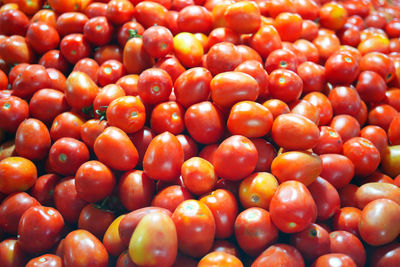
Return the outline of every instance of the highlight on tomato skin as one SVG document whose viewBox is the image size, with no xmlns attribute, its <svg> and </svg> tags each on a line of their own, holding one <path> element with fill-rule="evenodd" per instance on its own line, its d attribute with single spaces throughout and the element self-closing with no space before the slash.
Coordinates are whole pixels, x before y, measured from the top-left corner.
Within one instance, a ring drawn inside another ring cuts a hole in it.
<svg viewBox="0 0 400 267">
<path fill-rule="evenodd" d="M 160 266 L 210 267 L 239 266 L 303 267 L 350 266 L 400 266 L 400 7 L 393 1 L 359 0 L 65 0 L 2 0 L 0 4 L 0 267 L 35 266 L 95 267 Z"/>
</svg>

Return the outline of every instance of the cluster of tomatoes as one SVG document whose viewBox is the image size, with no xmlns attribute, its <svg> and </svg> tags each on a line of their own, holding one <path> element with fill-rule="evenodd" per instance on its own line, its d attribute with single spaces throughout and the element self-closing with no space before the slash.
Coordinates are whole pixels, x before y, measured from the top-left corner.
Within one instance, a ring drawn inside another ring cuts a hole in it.
<svg viewBox="0 0 400 267">
<path fill-rule="evenodd" d="M 93 267 L 100 266 L 238 266 L 391 267 L 400 266 L 400 9 L 384 0 L 256 0 L 252 1 L 218 0 L 47 0 L 1 0 L 0 17 L 0 267 L 37 266 Z"/>
</svg>

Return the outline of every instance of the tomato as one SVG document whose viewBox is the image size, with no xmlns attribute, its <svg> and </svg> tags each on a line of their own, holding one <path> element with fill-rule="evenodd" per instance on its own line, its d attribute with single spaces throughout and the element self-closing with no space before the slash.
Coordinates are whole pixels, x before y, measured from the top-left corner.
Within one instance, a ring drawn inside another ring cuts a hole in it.
<svg viewBox="0 0 400 267">
<path fill-rule="evenodd" d="M 330 236 L 330 253 L 342 253 L 351 257 L 358 266 L 364 266 L 366 259 L 366 253 L 362 243 L 356 236 L 352 234 L 345 231 L 335 231 L 330 233 L 329 238 Z"/>
<path fill-rule="evenodd" d="M 359 187 L 353 184 L 348 184 L 338 190 L 341 201 L 341 207 L 356 207 L 355 193 Z"/>
<path fill-rule="evenodd" d="M 340 206 L 340 198 L 338 193 L 335 187 L 326 180 L 318 176 L 315 181 L 311 184 L 310 184 L 308 188 L 317 206 L 317 210 L 318 214 L 317 219 L 322 221 L 326 220 L 330 218 L 339 210 Z"/>
<path fill-rule="evenodd" d="M 368 118 L 369 124 L 374 125 L 376 125 L 382 128 L 387 132 L 389 128 L 391 123 L 397 115 L 398 114 L 397 110 L 390 106 L 386 104 L 380 104 L 369 110 L 368 114 Z"/>
<path fill-rule="evenodd" d="M 355 267 L 357 266 L 353 259 L 349 256 L 345 254 L 339 253 L 329 253 L 319 257 L 312 265 L 312 267 L 331 267 L 335 266 L 348 267 Z"/>
<path fill-rule="evenodd" d="M 356 201 L 358 208 L 362 209 L 369 203 L 374 200 L 383 198 L 392 200 L 393 201 L 400 205 L 400 189 L 395 185 L 384 182 L 374 182 L 370 183 L 366 183 L 359 187 L 355 195 Z"/>
<path fill-rule="evenodd" d="M 110 126 L 103 131 L 96 139 L 94 145 L 94 151 L 99 160 L 100 161 L 108 166 L 117 170 L 128 170 L 133 169 L 136 165 L 138 161 L 138 153 L 136 148 L 133 144 L 129 138 L 127 134 L 120 129 L 114 126 Z"/>
<path fill-rule="evenodd" d="M 271 135 L 275 143 L 280 146 L 286 149 L 296 150 L 306 150 L 314 147 L 318 143 L 319 137 L 319 130 L 316 124 L 310 120 L 300 115 L 294 114 L 282 114 L 275 119 L 273 123 L 271 131 Z"/>
<path fill-rule="evenodd" d="M 217 142 L 223 135 L 225 127 L 225 124 L 221 110 L 214 104 L 208 101 L 204 101 L 193 105 L 189 107 L 186 111 L 184 119 L 185 125 L 191 137 L 196 141 L 203 144 L 211 144 Z"/>
<path fill-rule="evenodd" d="M 375 267 L 379 267 L 388 266 L 391 264 L 396 265 L 400 263 L 399 252 L 399 244 L 394 242 L 390 244 L 377 248 L 372 255 L 371 260 L 371 266 Z"/>
<path fill-rule="evenodd" d="M 205 203 L 195 200 L 186 200 L 180 204 L 175 210 L 172 216 L 172 219 L 176 227 L 178 238 L 178 246 L 181 252 L 193 257 L 200 257 L 205 255 L 211 249 L 215 235 L 215 221 L 212 213 Z"/>
<path fill-rule="evenodd" d="M 362 71 L 367 70 L 374 71 L 381 75 L 383 79 L 387 82 L 391 81 L 394 77 L 395 73 L 395 69 L 393 61 L 386 55 L 382 53 L 376 52 L 366 53 L 361 59 L 360 62 L 360 70 Z"/>
<path fill-rule="evenodd" d="M 34 206 L 38 206 L 41 204 L 37 200 L 26 193 L 22 192 L 18 193 L 12 194 L 5 198 L 0 205 L 0 227 L 3 231 L 11 234 L 16 235 L 18 230 L 18 225 L 21 217 L 25 211 Z"/>
<path fill-rule="evenodd" d="M 234 135 L 224 140 L 219 146 L 215 153 L 213 165 L 214 165 L 216 173 L 219 177 L 230 180 L 238 181 L 243 179 L 254 171 L 258 160 L 258 153 L 253 143 L 247 138 L 243 136 L 239 135 Z"/>
<path fill-rule="evenodd" d="M 376 246 L 381 245 L 387 244 L 394 240 L 398 235 L 400 231 L 399 225 L 395 223 L 399 220 L 400 212 L 400 205 L 393 201 L 388 199 L 377 199 L 367 204 L 362 211 L 359 224 L 359 229 L 361 237 L 368 244 Z"/>
<path fill-rule="evenodd" d="M 255 102 L 249 101 L 242 101 L 235 104 L 231 109 L 228 119 L 227 124 L 228 128 L 232 134 L 242 135 L 249 138 L 265 136 L 269 131 L 272 125 L 273 120 L 272 113 L 264 106 Z"/>
<path fill-rule="evenodd" d="M 52 122 L 56 116 L 68 110 L 69 106 L 66 100 L 64 93 L 57 90 L 51 89 L 41 89 L 34 94 L 31 99 L 29 103 L 29 107 L 30 115 L 46 124 L 48 124 Z"/>
<path fill-rule="evenodd" d="M 136 170 L 126 172 L 122 175 L 119 181 L 118 188 L 118 192 L 119 198 L 121 202 L 127 210 L 131 211 L 149 206 L 154 195 L 155 191 L 155 182 L 146 175 L 143 171 Z"/>
<path fill-rule="evenodd" d="M 360 131 L 360 136 L 369 140 L 373 143 L 378 150 L 382 156 L 384 152 L 388 145 L 388 136 L 385 131 L 385 130 L 378 126 L 370 125 L 369 125 L 365 127 Z"/>
<path fill-rule="evenodd" d="M 247 74 L 241 72 L 234 71 L 228 72 L 221 73 L 217 75 L 212 79 L 210 84 L 211 92 L 211 98 L 213 99 L 214 103 L 222 107 L 227 108 L 232 106 L 237 102 L 246 100 L 253 101 L 257 99 L 259 92 L 258 83 L 254 78 Z"/>
<path fill-rule="evenodd" d="M 396 115 L 392 120 L 388 128 L 387 132 L 387 136 L 389 140 L 391 145 L 399 145 L 400 143 L 400 132 L 398 129 L 398 128 L 400 124 L 400 115 Z"/>
<path fill-rule="evenodd" d="M 61 235 L 64 227 L 64 220 L 61 214 L 55 208 L 40 206 L 34 206 L 25 211 L 20 220 L 18 228 L 18 233 L 20 245 L 23 250 L 31 254 L 42 253 L 50 249 L 61 239 Z M 32 227 L 33 224 L 36 227 Z"/>
<path fill-rule="evenodd" d="M 173 85 L 172 80 L 169 74 L 165 71 L 161 69 L 157 68 L 151 68 L 144 71 L 139 75 L 138 85 L 138 92 L 140 96 L 144 103 L 151 104 L 157 104 L 162 102 L 168 100 L 170 93 L 171 95 Z"/>
<path fill-rule="evenodd" d="M 265 59 L 271 52 L 282 47 L 281 40 L 281 39 L 275 27 L 271 25 L 264 25 L 259 28 L 257 32 L 253 34 L 249 41 L 249 43 L 250 47 L 257 51 L 260 55 L 261 57 Z"/>
<path fill-rule="evenodd" d="M 193 198 L 192 194 L 185 188 L 179 185 L 172 185 L 163 189 L 156 194 L 151 201 L 151 206 L 164 208 L 172 212 L 173 212 L 180 203 L 186 200 L 191 199 Z"/>
<path fill-rule="evenodd" d="M 150 55 L 144 50 L 143 43 L 143 39 L 138 37 L 135 37 L 128 39 L 124 47 L 123 54 L 123 64 L 128 74 L 139 74 L 146 69 L 152 66 L 154 62 Z"/>
<path fill-rule="evenodd" d="M 61 92 L 65 92 L 66 90 L 66 78 L 63 73 L 62 73 L 58 70 L 54 68 L 47 68 L 46 70 L 50 78 L 51 86 L 53 88 Z M 66 69 L 68 67 L 67 65 Z"/>
<path fill-rule="evenodd" d="M 294 72 L 289 70 L 283 69 L 276 69 L 270 73 L 268 81 L 269 81 L 269 91 L 272 97 L 283 101 L 287 103 L 293 101 L 298 100 L 301 94 L 303 87 L 303 83 L 300 77 Z"/>
<path fill-rule="evenodd" d="M 89 160 L 89 151 L 84 143 L 73 138 L 64 137 L 57 140 L 51 147 L 49 153 L 49 163 L 53 170 L 60 174 L 65 175 L 73 175 L 83 163 Z"/>
<path fill-rule="evenodd" d="M 28 159 L 21 157 L 9 157 L 0 161 L 0 192 L 6 194 L 10 194 L 16 192 L 22 192 L 27 190 L 33 186 L 36 181 L 37 177 L 37 169 L 33 162 Z"/>
<path fill-rule="evenodd" d="M 180 143 L 184 152 L 184 159 L 185 161 L 189 159 L 198 155 L 198 146 L 196 142 L 190 137 L 187 135 L 186 135 L 181 134 L 176 136 Z"/>
<path fill-rule="evenodd" d="M 64 247 L 63 251 L 64 259 L 64 265 L 67 267 L 74 266 L 78 267 L 83 266 L 108 266 L 109 258 L 108 254 L 105 248 L 101 242 L 93 235 L 89 232 L 85 230 L 74 230 L 67 235 L 64 240 Z"/>
<path fill-rule="evenodd" d="M 333 54 L 329 57 L 325 63 L 325 75 L 327 80 L 333 84 L 349 85 L 356 79 L 359 73 L 359 64 L 355 57 L 348 53 L 342 52 L 338 52 Z"/>
<path fill-rule="evenodd" d="M 354 176 L 355 168 L 354 164 L 348 157 L 338 154 L 325 154 L 320 156 L 322 163 L 323 167 L 320 176 L 325 179 L 330 183 L 336 188 L 338 189 L 342 188 L 348 184 Z"/>
<path fill-rule="evenodd" d="M 45 68 L 42 65 L 34 64 L 28 66 L 22 71 L 21 75 L 17 76 L 12 85 L 12 95 L 14 95 L 23 98 L 29 98 L 37 91 L 43 88 L 50 88 L 50 78 Z"/>
<path fill-rule="evenodd" d="M 291 236 L 290 243 L 297 249 L 301 252 L 305 260 L 312 261 L 321 256 L 330 252 L 330 241 L 328 232 L 324 228 L 317 224 L 311 223 L 307 228 L 300 232 L 296 233 Z"/>
<path fill-rule="evenodd" d="M 181 169 L 181 173 L 183 182 L 185 187 L 192 193 L 196 195 L 200 195 L 211 191 L 214 187 L 217 181 L 217 177 L 215 173 L 214 168 L 212 164 L 206 160 L 198 157 L 193 157 L 184 162 Z"/>
<path fill-rule="evenodd" d="M 172 213 L 168 210 L 163 208 L 157 207 L 146 207 L 144 208 L 138 209 L 127 214 L 124 217 L 120 222 L 118 228 L 119 235 L 123 244 L 126 245 L 127 248 L 130 243 L 130 240 L 133 233 L 138 224 L 144 216 L 150 213 L 163 213 L 169 216 L 172 216 Z"/>
<path fill-rule="evenodd" d="M 400 174 L 400 170 L 398 162 L 399 162 L 400 158 L 400 145 L 395 145 L 397 146 L 388 146 L 384 152 L 382 158 L 382 168 L 384 172 L 392 177 L 395 177 Z"/>
<path fill-rule="evenodd" d="M 26 267 L 48 267 L 52 266 L 55 267 L 59 267 L 63 266 L 63 262 L 61 258 L 61 257 L 58 256 L 53 254 L 45 254 L 43 255 L 32 259 L 27 263 Z"/>
<path fill-rule="evenodd" d="M 78 71 L 73 71 L 67 79 L 67 88 L 65 94 L 66 99 L 69 105 L 74 108 L 81 109 L 90 106 L 98 93 L 99 89 L 92 79 L 86 74 Z"/>
<path fill-rule="evenodd" d="M 337 115 L 333 117 L 330 123 L 330 127 L 334 129 L 339 135 L 343 142 L 345 142 L 350 139 L 354 137 L 358 137 L 360 134 L 360 123 L 352 116 L 345 114 L 341 114 L 343 115 Z"/>
<path fill-rule="evenodd" d="M 0 128 L 6 131 L 11 132 L 16 132 L 18 127 L 20 123 L 29 117 L 29 107 L 27 103 L 22 99 L 18 97 L 14 96 L 8 96 L 0 99 Z"/>
<path fill-rule="evenodd" d="M 319 155 L 324 154 L 332 154 L 334 153 L 338 154 L 342 152 L 343 141 L 342 140 L 341 136 L 332 128 L 328 126 L 324 126 L 320 127 L 320 137 L 319 141 L 315 147 L 313 148 L 313 152 Z"/>
<path fill-rule="evenodd" d="M 214 75 L 225 72 L 229 71 L 233 71 L 241 62 L 242 64 L 242 59 L 240 54 L 235 45 L 229 42 L 221 42 L 212 46 L 208 52 L 206 58 L 206 65 L 210 72 Z"/>
<path fill-rule="evenodd" d="M 226 240 L 215 240 L 212 250 L 212 251 L 219 252 L 224 252 L 232 255 L 237 257 L 241 256 L 239 254 L 239 250 L 237 246 L 231 242 Z"/>
<path fill-rule="evenodd" d="M 305 229 L 309 224 L 314 222 L 317 216 L 317 207 L 315 201 L 314 201 L 310 192 L 305 185 L 297 181 L 286 181 L 279 185 L 277 190 L 271 200 L 270 207 L 271 219 L 281 232 L 290 233 L 300 232 Z"/>
<path fill-rule="evenodd" d="M 32 63 L 34 55 L 32 50 L 28 45 L 24 37 L 17 35 L 13 35 L 1 42 L 0 43 L 0 53 L 4 62 L 8 64 L 27 63 Z"/>
<path fill-rule="evenodd" d="M 350 159 L 353 163 L 355 167 L 355 174 L 358 175 L 365 176 L 374 172 L 378 166 L 380 162 L 380 154 L 376 147 L 373 144 L 373 143 L 366 139 L 361 137 L 353 137 L 344 143 L 343 148 L 343 154 Z"/>
<path fill-rule="evenodd" d="M 112 222 L 116 218 L 113 212 L 102 208 L 101 205 L 91 204 L 87 204 L 81 211 L 78 220 L 78 228 L 81 229 L 86 230 L 93 234 L 97 237 L 101 239 L 105 233 L 108 227 Z"/>
<path fill-rule="evenodd" d="M 51 144 L 51 140 L 49 132 L 47 128 L 41 121 L 32 118 L 24 121 L 20 124 L 17 130 L 15 138 L 15 148 L 18 155 L 26 158 L 32 160 L 40 160 L 46 157 L 50 149 Z"/>
<path fill-rule="evenodd" d="M 66 60 L 72 64 L 76 63 L 81 59 L 88 57 L 90 54 L 91 49 L 90 45 L 85 39 L 83 34 L 79 33 L 72 33 L 67 35 L 61 40 L 60 45 L 60 49 L 61 53 L 65 58 Z"/>
<path fill-rule="evenodd" d="M 190 5 L 180 9 L 177 20 L 177 25 L 181 32 L 202 33 L 208 34 L 212 29 L 212 17 L 211 12 L 206 9 L 205 7 L 197 5 Z"/>
<path fill-rule="evenodd" d="M 333 218 L 333 229 L 337 231 L 337 230 L 341 230 L 346 231 L 353 234 L 357 236 L 359 236 L 359 231 L 358 227 L 360 220 L 361 214 L 361 210 L 357 208 L 353 207 L 344 207 L 337 211 Z"/>
<path fill-rule="evenodd" d="M 122 24 L 131 20 L 134 14 L 134 5 L 130 1 L 122 0 L 112 0 L 107 3 L 106 17 L 109 20 L 114 24 Z"/>
<path fill-rule="evenodd" d="M 185 128 L 184 123 L 184 109 L 177 102 L 173 101 L 164 102 L 159 104 L 153 108 L 151 115 L 150 122 L 151 127 L 155 132 L 160 133 L 167 131 L 171 133 L 176 135 L 182 132 Z"/>
<path fill-rule="evenodd" d="M 124 217 L 126 215 L 121 215 L 113 220 L 105 232 L 102 241 L 104 246 L 109 254 L 116 257 L 118 256 L 125 250 L 126 246 L 123 244 L 119 235 L 118 228 L 121 221 Z"/>
<path fill-rule="evenodd" d="M 26 263 L 29 259 L 27 253 L 23 251 L 17 239 L 9 238 L 0 242 L 0 262 L 1 260 L 3 266 L 6 267 L 20 267 L 25 266 Z"/>
<path fill-rule="evenodd" d="M 168 10 L 163 6 L 160 4 L 156 2 L 146 1 L 142 1 L 135 6 L 135 17 L 139 23 L 143 25 L 145 27 L 143 28 L 148 28 L 154 25 L 165 26 L 166 24 L 166 15 Z"/>
<path fill-rule="evenodd" d="M 71 112 L 63 112 L 54 118 L 53 122 L 50 129 L 50 135 L 53 141 L 56 141 L 62 138 L 68 137 L 80 140 L 80 130 L 85 120 L 79 115 L 75 113 Z"/>
<path fill-rule="evenodd" d="M 316 38 L 312 40 L 312 42 L 317 49 L 318 51 L 319 57 L 319 61 L 324 62 L 333 54 L 338 51 L 339 51 L 340 47 L 340 41 L 338 37 L 334 34 L 332 33 L 328 33 L 324 34 L 319 34 Z"/>
<path fill-rule="evenodd" d="M 27 31 L 27 29 L 29 26 L 29 20 L 25 13 L 18 9 L 11 9 L 7 10 L 3 10 L 1 13 L 0 26 L 0 32 L 5 35 L 16 35 L 25 36 Z"/>
<path fill-rule="evenodd" d="M 46 174 L 39 177 L 34 185 L 30 190 L 30 194 L 38 200 L 42 205 L 49 206 L 54 206 L 54 190 L 56 185 L 60 179 L 59 175 L 53 174 Z"/>
<path fill-rule="evenodd" d="M 63 36 L 74 33 L 83 33 L 83 29 L 85 24 L 89 19 L 85 14 L 78 12 L 67 12 L 62 14 L 61 14 L 57 17 L 56 24 L 56 29 L 58 33 L 62 36 Z"/>
<path fill-rule="evenodd" d="M 252 266 L 255 267 L 267 266 L 276 267 L 283 265 L 289 267 L 303 267 L 305 266 L 303 257 L 298 250 L 294 247 L 290 245 L 278 243 L 270 246 L 259 255 L 253 263 Z"/>
<path fill-rule="evenodd" d="M 177 255 L 178 245 L 177 230 L 171 217 L 161 212 L 154 212 L 146 215 L 141 219 L 132 235 L 129 246 L 129 255 L 133 262 L 139 265 L 154 266 L 160 266 L 160 264 L 167 266 L 171 266 L 175 261 Z"/>
<path fill-rule="evenodd" d="M 199 262 L 198 265 L 200 267 L 212 267 L 210 266 L 218 267 L 227 266 L 238 267 L 242 267 L 243 263 L 236 256 L 223 252 L 213 251 L 215 252 L 211 252 L 203 257 Z"/>
<path fill-rule="evenodd" d="M 265 65 L 265 69 L 270 73 L 275 70 L 278 69 L 285 69 L 290 70 L 296 72 L 297 66 L 299 61 L 296 54 L 290 50 L 285 48 L 283 49 L 279 49 L 275 50 L 269 54 L 266 60 Z"/>
</svg>

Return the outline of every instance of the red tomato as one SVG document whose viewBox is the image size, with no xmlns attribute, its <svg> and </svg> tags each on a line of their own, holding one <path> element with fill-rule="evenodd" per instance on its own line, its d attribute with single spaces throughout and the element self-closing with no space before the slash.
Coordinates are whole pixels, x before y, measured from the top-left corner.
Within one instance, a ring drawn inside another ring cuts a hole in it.
<svg viewBox="0 0 400 267">
<path fill-rule="evenodd" d="M 93 101 L 98 93 L 99 89 L 92 79 L 86 74 L 82 72 L 77 71 L 71 73 L 67 79 L 67 88 L 65 93 L 66 99 L 69 105 L 74 108 L 81 109 L 92 105 Z"/>
<path fill-rule="evenodd" d="M 58 175 L 54 174 L 46 174 L 39 177 L 34 185 L 30 190 L 30 194 L 38 200 L 42 205 L 49 206 L 54 206 L 54 190 L 60 178 Z"/>
<path fill-rule="evenodd" d="M 21 217 L 25 211 L 34 206 L 39 206 L 40 204 L 36 199 L 24 192 L 12 194 L 5 198 L 0 205 L 0 227 L 3 231 L 11 234 L 16 235 L 18 230 L 18 225 Z"/>
<path fill-rule="evenodd" d="M 27 253 L 23 251 L 17 239 L 8 238 L 10 239 L 8 239 L 3 240 L 0 244 L 0 262 L 1 260 L 3 266 L 6 267 L 20 267 L 25 266 L 26 263 L 29 259 Z"/>
<path fill-rule="evenodd" d="M 9 157 L 0 161 L 0 192 L 6 194 L 10 194 L 16 192 L 21 192 L 26 191 L 33 186 L 37 179 L 37 169 L 33 162 L 25 158 L 21 157 Z"/>
<path fill-rule="evenodd" d="M 179 176 L 181 171 L 181 167 L 184 159 L 184 155 L 182 147 L 176 136 L 168 132 L 165 132 L 153 138 L 147 149 L 143 159 L 143 169 L 145 174 L 154 179 L 171 182 L 176 180 Z"/>
<path fill-rule="evenodd" d="M 238 267 L 243 267 L 243 263 L 236 256 L 223 252 L 213 251 L 215 252 L 211 252 L 203 257 L 199 262 L 197 266 L 200 267 L 212 267 L 210 266 L 217 267 L 227 266 Z"/>
<path fill-rule="evenodd" d="M 103 131 L 96 139 L 94 145 L 94 151 L 99 160 L 110 167 L 115 169 L 124 171 L 132 169 L 135 167 L 138 161 L 138 153 L 136 148 L 133 144 L 129 138 L 127 134 L 120 129 L 114 126 L 110 126 Z"/>
<path fill-rule="evenodd" d="M 151 104 L 157 104 L 162 102 L 167 101 L 172 91 L 173 83 L 171 78 L 169 74 L 165 71 L 161 69 L 157 68 L 151 68 L 142 72 L 139 76 L 138 85 L 137 83 L 138 89 L 138 93 L 144 103 Z"/>
<path fill-rule="evenodd" d="M 353 234 L 357 236 L 359 236 L 359 231 L 358 227 L 361 215 L 361 210 L 357 208 L 353 207 L 344 207 L 339 210 L 336 213 L 333 218 L 333 229 L 336 230 L 341 230 L 346 231 Z"/>
<path fill-rule="evenodd" d="M 154 107 L 151 114 L 150 123 L 151 128 L 157 133 L 161 133 L 167 131 L 175 135 L 180 134 L 185 129 L 184 122 L 184 115 L 185 111 L 181 105 L 174 101 L 170 101 L 161 103 Z"/>
<path fill-rule="evenodd" d="M 259 255 L 253 263 L 252 266 L 255 267 L 269 266 L 274 267 L 282 266 L 283 265 L 289 267 L 303 267 L 305 266 L 303 257 L 298 250 L 294 247 L 286 244 L 282 244 L 278 243 L 270 246 Z"/>
<path fill-rule="evenodd" d="M 271 218 L 274 223 L 278 228 L 280 230 L 287 233 L 292 233 L 299 232 L 305 229 L 309 224 L 314 222 L 317 216 L 317 207 L 315 201 L 314 201 L 310 192 L 305 185 L 297 181 L 286 181 L 279 185 L 277 190 L 271 200 L 270 206 Z"/>
<path fill-rule="evenodd" d="M 340 206 L 340 198 L 338 193 L 335 187 L 326 180 L 318 176 L 315 181 L 311 184 L 310 184 L 308 188 L 317 206 L 317 210 L 318 214 L 317 219 L 322 221 L 326 220 L 330 218 L 339 210 Z"/>
<path fill-rule="evenodd" d="M 69 233 L 65 238 L 63 243 L 64 243 L 63 253 L 64 263 L 66 267 L 75 266 L 73 267 L 93 266 L 104 267 L 108 266 L 109 261 L 109 257 L 107 251 L 101 242 L 94 235 L 89 232 L 85 230 L 76 230 Z"/>
<path fill-rule="evenodd" d="M 215 236 L 215 221 L 212 213 L 205 203 L 195 200 L 186 200 L 179 205 L 175 210 L 172 216 L 172 219 L 175 224 L 178 237 L 178 246 L 181 252 L 193 257 L 201 257 L 208 253 L 212 247 Z"/>
<path fill-rule="evenodd" d="M 230 180 L 238 181 L 243 179 L 254 171 L 258 160 L 258 153 L 256 148 L 252 142 L 247 138 L 243 136 L 239 135 L 234 135 L 224 140 L 219 146 L 215 153 L 213 165 L 214 165 L 216 173 L 219 177 Z"/>
<path fill-rule="evenodd" d="M 329 238 L 330 236 L 330 253 L 342 253 L 351 257 L 354 261 L 359 267 L 364 266 L 366 259 L 366 252 L 360 240 L 354 235 L 345 231 L 335 231 L 330 233 Z"/>
<path fill-rule="evenodd" d="M 101 239 L 109 226 L 115 218 L 115 216 L 113 212 L 103 208 L 99 205 L 95 204 L 88 204 L 81 210 L 78 221 L 78 228 L 81 229 L 86 230 L 93 234 L 100 239 Z"/>
<path fill-rule="evenodd" d="M 20 220 L 18 230 L 19 241 L 22 249 L 27 252 L 32 254 L 43 253 L 51 248 L 60 240 L 64 226 L 64 220 L 61 214 L 55 208 L 40 206 L 34 206 L 25 211 Z"/>
<path fill-rule="evenodd" d="M 122 215 L 113 220 L 112 222 L 108 227 L 104 234 L 104 236 L 102 240 L 104 246 L 107 250 L 109 254 L 116 257 L 122 253 L 126 248 L 125 244 L 123 244 L 121 238 L 120 239 L 118 228 L 121 221 L 124 217 L 126 215 Z"/>
<path fill-rule="evenodd" d="M 312 265 L 312 267 L 332 267 L 336 266 L 347 267 L 355 267 L 357 266 L 353 259 L 349 256 L 344 254 L 338 253 L 329 253 L 319 257 Z"/>
<path fill-rule="evenodd" d="M 229 71 L 233 71 L 242 61 L 241 55 L 237 49 L 235 45 L 229 42 L 221 42 L 212 46 L 208 52 L 206 58 L 206 65 L 210 72 L 214 75 L 225 72 Z"/>
<path fill-rule="evenodd" d="M 383 246 L 380 247 L 375 250 L 371 258 L 371 266 L 376 267 L 390 266 L 391 264 L 395 266 L 400 263 L 400 256 L 399 258 L 400 247 L 399 243 L 393 243 Z"/>
<path fill-rule="evenodd" d="M 348 184 L 352 180 L 355 171 L 355 167 L 353 163 L 350 159 L 345 156 L 338 154 L 325 154 L 320 156 L 323 166 L 320 176 L 325 179 L 330 183 L 336 188 L 338 189 L 342 188 Z"/>
<path fill-rule="evenodd" d="M 127 210 L 131 211 L 135 210 L 149 206 L 153 198 L 155 191 L 155 182 L 140 170 L 134 170 L 126 172 L 122 175 L 119 181 L 118 188 L 118 192 L 119 198 L 121 202 Z"/>
<path fill-rule="evenodd" d="M 150 55 L 144 50 L 143 43 L 143 39 L 138 37 L 134 37 L 129 39 L 126 43 L 124 47 L 123 54 L 123 64 L 128 74 L 139 74 L 146 69 L 152 66 L 154 62 Z"/>
<path fill-rule="evenodd" d="M 176 208 L 179 204 L 186 200 L 190 199 L 194 199 L 191 193 L 185 188 L 179 185 L 172 185 L 165 188 L 160 191 L 152 198 L 151 202 L 151 206 L 157 207 L 164 208 L 168 210 L 172 213 Z"/>
<path fill-rule="evenodd" d="M 206 160 L 199 157 L 192 157 L 183 163 L 181 170 L 181 174 L 184 185 L 190 192 L 196 195 L 201 195 L 211 191 L 214 187 L 217 181 L 217 177 L 215 172 L 214 167 L 211 163 Z"/>
</svg>

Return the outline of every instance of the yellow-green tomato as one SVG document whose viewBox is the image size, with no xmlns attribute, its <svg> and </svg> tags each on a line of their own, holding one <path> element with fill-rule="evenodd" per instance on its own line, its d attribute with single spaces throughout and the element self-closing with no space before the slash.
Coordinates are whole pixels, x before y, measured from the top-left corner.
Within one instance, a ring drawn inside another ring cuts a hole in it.
<svg viewBox="0 0 400 267">
<path fill-rule="evenodd" d="M 381 165 L 382 163 L 382 168 L 385 173 L 391 177 L 395 177 L 400 174 L 400 145 L 396 145 L 394 146 L 388 146 L 386 150 L 384 151 L 382 160 Z"/>
<path fill-rule="evenodd" d="M 177 242 L 177 232 L 173 221 L 170 216 L 160 212 L 155 212 L 144 216 L 137 226 L 130 240 L 129 249 L 129 255 L 134 263 L 140 266 L 152 266 L 167 267 L 172 266 L 176 259 L 178 247 Z"/>
</svg>

